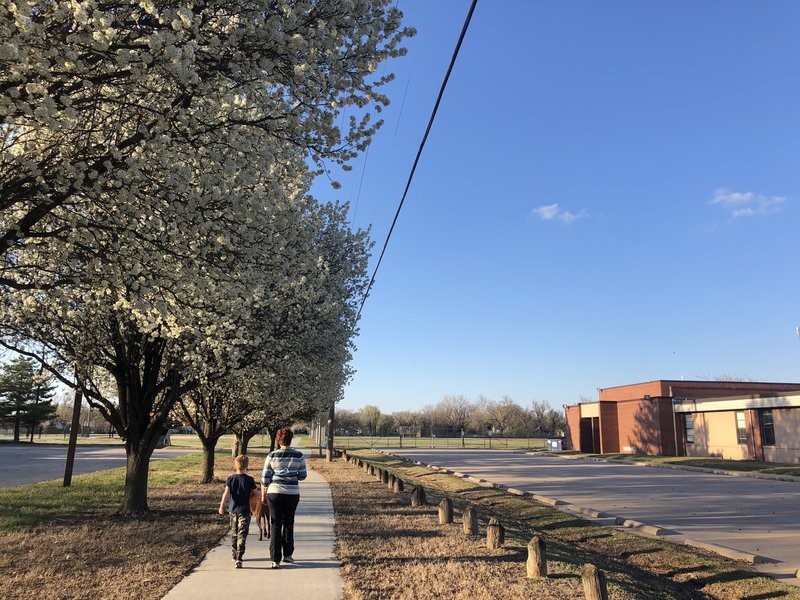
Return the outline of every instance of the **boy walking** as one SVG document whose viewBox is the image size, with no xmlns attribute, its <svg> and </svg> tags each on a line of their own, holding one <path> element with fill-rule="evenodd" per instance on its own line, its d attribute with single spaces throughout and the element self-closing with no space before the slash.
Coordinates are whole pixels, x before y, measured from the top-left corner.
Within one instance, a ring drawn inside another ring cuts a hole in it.
<svg viewBox="0 0 800 600">
<path fill-rule="evenodd" d="M 234 460 L 236 473 L 228 477 L 219 507 L 219 514 L 224 515 L 224 507 L 227 499 L 230 516 L 230 529 L 232 541 L 232 555 L 236 568 L 241 568 L 250 522 L 250 496 L 256 489 L 256 484 L 254 478 L 247 474 L 249 460 L 246 455 L 239 455 Z"/>
</svg>

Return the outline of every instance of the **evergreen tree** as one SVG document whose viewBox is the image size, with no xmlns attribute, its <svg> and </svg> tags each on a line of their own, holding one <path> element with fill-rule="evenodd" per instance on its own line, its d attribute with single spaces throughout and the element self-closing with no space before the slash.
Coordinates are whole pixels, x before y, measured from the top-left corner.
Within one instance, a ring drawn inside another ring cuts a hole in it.
<svg viewBox="0 0 800 600">
<path fill-rule="evenodd" d="M 7 424 L 13 424 L 14 432 L 14 441 L 19 443 L 21 427 L 25 426 L 30 428 L 32 441 L 36 426 L 52 417 L 56 411 L 52 403 L 53 389 L 47 378 L 43 377 L 41 371 L 37 371 L 33 361 L 26 358 L 18 358 L 0 367 L 0 422 Z"/>
</svg>

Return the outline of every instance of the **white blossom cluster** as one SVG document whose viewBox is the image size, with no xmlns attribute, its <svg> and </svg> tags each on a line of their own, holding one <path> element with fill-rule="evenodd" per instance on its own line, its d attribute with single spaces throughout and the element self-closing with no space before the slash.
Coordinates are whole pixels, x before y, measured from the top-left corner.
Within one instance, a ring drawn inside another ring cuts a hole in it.
<svg viewBox="0 0 800 600">
<path fill-rule="evenodd" d="M 340 386 L 347 378 L 358 296 L 363 293 L 368 238 L 348 230 L 342 207 L 324 207 L 308 196 L 309 183 L 332 163 L 345 164 L 367 145 L 380 123 L 369 116 L 388 102 L 379 89 L 391 76 L 375 77 L 376 64 L 404 53 L 399 43 L 414 31 L 400 28 L 401 14 L 386 0 L 169 0 L 1 0 L 0 13 L 0 342 L 23 352 L 31 340 L 44 345 L 66 381 L 66 367 L 78 367 L 91 398 L 128 441 L 129 451 L 152 449 L 154 430 L 183 392 L 256 362 L 265 376 L 294 366 L 319 388 L 324 377 Z M 116 398 L 110 399 L 92 379 L 100 370 L 117 381 Z M 344 132 L 337 127 L 343 109 L 351 116 Z"/>
</svg>

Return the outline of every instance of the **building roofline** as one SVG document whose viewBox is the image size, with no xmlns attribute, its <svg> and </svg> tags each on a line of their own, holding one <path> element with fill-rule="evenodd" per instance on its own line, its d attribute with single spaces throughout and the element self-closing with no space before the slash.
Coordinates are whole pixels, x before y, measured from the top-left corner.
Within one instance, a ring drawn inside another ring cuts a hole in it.
<svg viewBox="0 0 800 600">
<path fill-rule="evenodd" d="M 741 381 L 729 380 L 695 380 L 681 379 L 677 380 L 671 379 L 659 379 L 653 380 L 614 386 L 597 388 L 598 391 L 603 390 L 603 391 L 616 389 L 627 388 L 642 385 L 663 383 L 670 384 L 732 384 L 781 386 L 779 385 L 800 386 L 800 382 L 780 382 L 758 381 L 751 381 L 745 380 Z"/>
</svg>

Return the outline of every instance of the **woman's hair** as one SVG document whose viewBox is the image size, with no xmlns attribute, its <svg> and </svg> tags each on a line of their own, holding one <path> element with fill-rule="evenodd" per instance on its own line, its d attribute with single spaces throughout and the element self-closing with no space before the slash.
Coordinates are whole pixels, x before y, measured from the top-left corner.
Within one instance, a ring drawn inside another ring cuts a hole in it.
<svg viewBox="0 0 800 600">
<path fill-rule="evenodd" d="M 247 455 L 237 455 L 234 460 L 235 468 L 240 471 L 248 468 L 249 463 L 249 459 Z"/>
<path fill-rule="evenodd" d="M 280 428 L 276 433 L 276 443 L 281 446 L 290 446 L 293 436 L 293 431 L 289 428 Z"/>
</svg>

